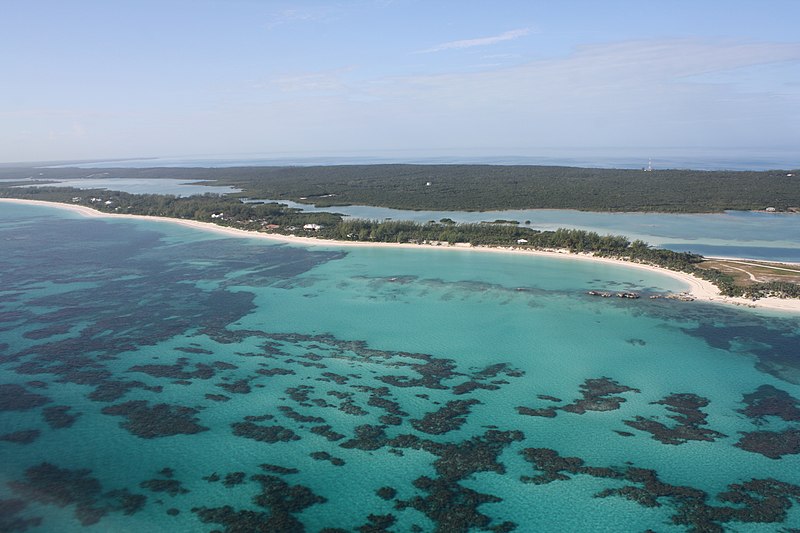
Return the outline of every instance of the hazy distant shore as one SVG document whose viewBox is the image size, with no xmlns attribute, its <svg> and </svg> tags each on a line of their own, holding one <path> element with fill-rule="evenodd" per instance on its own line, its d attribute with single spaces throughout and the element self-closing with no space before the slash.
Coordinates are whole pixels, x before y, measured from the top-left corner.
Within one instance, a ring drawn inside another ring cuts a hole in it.
<svg viewBox="0 0 800 533">
<path fill-rule="evenodd" d="M 353 242 L 263 233 L 224 227 L 212 223 L 165 217 L 103 213 L 87 207 L 55 202 L 2 198 L 0 201 L 26 205 L 36 205 L 70 210 L 87 217 L 108 218 L 119 218 L 162 221 L 239 238 L 257 238 L 271 241 L 297 244 L 309 246 L 346 247 L 371 247 L 468 251 L 492 253 L 514 253 L 545 257 L 587 261 L 617 265 L 653 272 L 672 277 L 686 284 L 689 288 L 687 291 L 695 300 L 754 308 L 800 313 L 800 299 L 762 298 L 754 301 L 746 298 L 722 296 L 713 284 L 688 274 L 658 267 L 616 259 L 597 257 L 587 254 L 577 254 L 564 251 L 552 251 L 521 249 L 517 248 L 458 245 L 445 245 L 435 246 L 404 243 Z"/>
</svg>

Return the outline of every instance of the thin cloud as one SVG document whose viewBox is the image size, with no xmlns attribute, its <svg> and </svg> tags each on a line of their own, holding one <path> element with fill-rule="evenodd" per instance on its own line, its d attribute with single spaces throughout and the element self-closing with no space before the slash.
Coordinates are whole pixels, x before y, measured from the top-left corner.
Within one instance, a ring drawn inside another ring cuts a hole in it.
<svg viewBox="0 0 800 533">
<path fill-rule="evenodd" d="M 602 89 L 616 91 L 624 88 L 647 93 L 655 87 L 673 91 L 680 87 L 691 89 L 699 87 L 694 77 L 729 72 L 733 78 L 726 84 L 735 90 L 739 90 L 740 82 L 736 77 L 737 69 L 766 65 L 789 69 L 791 65 L 800 61 L 800 43 L 764 43 L 736 44 L 687 40 L 667 40 L 663 41 L 631 41 L 580 47 L 569 56 L 540 59 L 524 64 L 504 67 L 488 72 L 473 73 L 453 72 L 429 75 L 388 78 L 385 83 L 379 85 L 397 96 L 415 94 L 418 90 L 430 98 L 439 89 L 449 98 L 454 94 L 472 94 L 477 101 L 492 101 L 487 96 L 494 89 L 508 98 L 509 94 L 517 94 L 521 102 L 531 102 L 531 94 L 550 88 L 559 102 L 572 94 L 589 99 Z M 774 94 L 775 86 L 770 88 L 758 92 Z"/>
<path fill-rule="evenodd" d="M 292 74 L 288 74 L 271 79 L 264 83 L 258 83 L 251 87 L 258 90 L 278 88 L 281 91 L 286 93 L 297 92 L 325 92 L 349 90 L 353 90 L 345 81 L 346 75 L 356 69 L 352 65 L 339 68 L 312 72 L 304 72 Z"/>
<path fill-rule="evenodd" d="M 508 31 L 498 35 L 472 39 L 459 40 L 447 42 L 425 50 L 420 51 L 419 53 L 429 53 L 447 50 L 470 48 L 480 46 L 487 46 L 506 41 L 514 40 L 524 36 L 530 33 L 530 28 L 522 28 Z"/>
<path fill-rule="evenodd" d="M 327 21 L 334 13 L 333 9 L 326 7 L 312 9 L 284 9 L 274 13 L 266 24 L 266 29 L 271 30 L 283 25 L 295 23 L 316 22 L 320 22 Z"/>
<path fill-rule="evenodd" d="M 344 89 L 345 85 L 338 74 L 326 73 L 313 73 L 293 76 L 285 76 L 275 80 L 275 84 L 284 92 L 317 91 L 334 91 Z"/>
<path fill-rule="evenodd" d="M 761 43 L 743 44 L 671 40 L 625 42 L 581 47 L 568 56 L 540 59 L 524 64 L 477 72 L 453 72 L 434 75 L 386 78 L 368 88 L 376 103 L 371 107 L 361 106 L 361 112 L 378 114 L 398 146 L 436 146 L 444 137 L 464 146 L 504 145 L 557 146 L 713 145 L 782 146 L 797 138 L 800 108 L 782 85 L 775 85 L 775 72 L 792 70 L 800 59 L 800 43 Z M 736 79 L 737 69 L 772 64 L 774 75 L 761 86 L 752 89 Z M 734 79 L 725 84 L 700 83 L 692 77 L 702 75 L 714 76 L 729 71 Z M 417 125 L 427 123 L 422 131 Z"/>
</svg>

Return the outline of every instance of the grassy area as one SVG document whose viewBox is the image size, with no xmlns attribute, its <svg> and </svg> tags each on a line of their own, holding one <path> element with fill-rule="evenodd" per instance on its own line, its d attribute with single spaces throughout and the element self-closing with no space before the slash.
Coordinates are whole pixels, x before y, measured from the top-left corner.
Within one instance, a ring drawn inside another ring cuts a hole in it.
<svg viewBox="0 0 800 533">
<path fill-rule="evenodd" d="M 800 265 L 766 262 L 747 260 L 743 261 L 730 259 L 709 259 L 696 266 L 702 269 L 716 269 L 733 277 L 736 284 L 745 286 L 774 281 L 800 284 Z"/>
</svg>

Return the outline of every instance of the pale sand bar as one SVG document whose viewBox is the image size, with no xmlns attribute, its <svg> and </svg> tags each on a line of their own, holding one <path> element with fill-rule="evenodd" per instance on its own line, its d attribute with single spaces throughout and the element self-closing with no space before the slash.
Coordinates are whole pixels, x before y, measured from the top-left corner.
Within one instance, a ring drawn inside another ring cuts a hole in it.
<svg viewBox="0 0 800 533">
<path fill-rule="evenodd" d="M 800 313 L 800 299 L 762 298 L 754 301 L 744 298 L 722 296 L 712 283 L 682 272 L 616 259 L 596 257 L 588 254 L 575 254 L 564 250 L 554 251 L 533 250 L 504 247 L 493 247 L 461 245 L 444 245 L 436 246 L 405 243 L 353 242 L 263 233 L 224 227 L 212 223 L 164 217 L 137 215 L 104 213 L 87 207 L 61 203 L 30 200 L 0 198 L 0 201 L 22 204 L 44 206 L 71 210 L 88 217 L 122 218 L 161 221 L 190 227 L 235 237 L 258 238 L 276 242 L 284 242 L 312 246 L 341 247 L 359 246 L 364 247 L 383 247 L 417 249 L 455 250 L 494 253 L 517 253 L 545 257 L 598 262 L 650 271 L 678 279 L 689 287 L 688 293 L 696 300 L 742 306 L 750 308 Z"/>
</svg>

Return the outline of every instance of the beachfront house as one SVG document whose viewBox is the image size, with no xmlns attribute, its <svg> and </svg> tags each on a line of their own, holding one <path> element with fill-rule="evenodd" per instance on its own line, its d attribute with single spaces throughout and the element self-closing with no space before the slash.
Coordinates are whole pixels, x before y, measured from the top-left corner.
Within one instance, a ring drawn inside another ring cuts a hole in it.
<svg viewBox="0 0 800 533">
<path fill-rule="evenodd" d="M 311 230 L 316 231 L 320 230 L 323 226 L 316 224 L 305 224 L 303 227 L 304 230 Z"/>
</svg>

